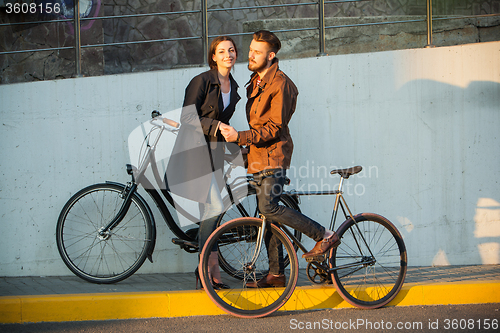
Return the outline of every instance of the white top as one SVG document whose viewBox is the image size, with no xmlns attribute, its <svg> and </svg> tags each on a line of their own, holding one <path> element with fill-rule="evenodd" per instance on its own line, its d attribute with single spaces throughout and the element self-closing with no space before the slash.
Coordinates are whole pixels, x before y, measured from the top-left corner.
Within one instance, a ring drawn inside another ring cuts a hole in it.
<svg viewBox="0 0 500 333">
<path fill-rule="evenodd" d="M 228 106 L 230 102 L 230 94 L 231 90 L 230 89 L 228 93 L 223 93 L 222 91 L 222 95 L 224 110 L 228 107 Z"/>
</svg>

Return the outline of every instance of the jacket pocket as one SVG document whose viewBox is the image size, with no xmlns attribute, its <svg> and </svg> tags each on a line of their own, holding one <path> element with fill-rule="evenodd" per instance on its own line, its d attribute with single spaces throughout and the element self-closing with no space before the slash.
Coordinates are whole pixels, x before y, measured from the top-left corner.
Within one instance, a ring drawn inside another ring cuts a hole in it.
<svg viewBox="0 0 500 333">
<path fill-rule="evenodd" d="M 273 167 L 279 166 L 279 159 L 278 148 L 277 150 L 278 143 L 275 143 L 267 147 L 267 157 L 267 165 Z"/>
</svg>

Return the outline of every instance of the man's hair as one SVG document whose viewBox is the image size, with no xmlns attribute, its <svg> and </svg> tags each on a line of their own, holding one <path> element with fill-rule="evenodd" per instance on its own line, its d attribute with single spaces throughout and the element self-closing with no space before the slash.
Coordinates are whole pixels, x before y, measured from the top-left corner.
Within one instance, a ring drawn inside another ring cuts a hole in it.
<svg viewBox="0 0 500 333">
<path fill-rule="evenodd" d="M 256 32 L 253 34 L 253 39 L 258 42 L 266 42 L 270 47 L 270 51 L 275 53 L 276 54 L 277 54 L 281 47 L 281 43 L 278 37 L 273 33 L 269 31 L 265 30 L 261 30 Z"/>
<path fill-rule="evenodd" d="M 217 64 L 213 59 L 213 55 L 215 54 L 218 44 L 224 41 L 230 41 L 233 45 L 235 50 L 236 56 L 238 55 L 238 51 L 235 43 L 231 37 L 225 36 L 220 36 L 216 38 L 211 42 L 208 52 L 208 63 L 211 69 L 217 68 Z"/>
</svg>

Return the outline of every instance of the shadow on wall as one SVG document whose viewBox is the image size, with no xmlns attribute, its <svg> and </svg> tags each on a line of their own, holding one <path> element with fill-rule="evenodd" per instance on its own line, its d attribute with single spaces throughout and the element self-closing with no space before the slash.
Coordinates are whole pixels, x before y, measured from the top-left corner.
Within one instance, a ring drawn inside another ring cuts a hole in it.
<svg viewBox="0 0 500 333">
<path fill-rule="evenodd" d="M 398 130 L 406 132 L 405 142 L 391 144 L 391 148 L 402 154 L 409 149 L 417 150 L 411 153 L 416 158 L 406 167 L 400 168 L 402 173 L 394 178 L 416 175 L 419 179 L 418 183 L 404 193 L 412 198 L 413 206 L 406 207 L 412 216 L 398 217 L 400 231 L 404 234 L 409 249 L 417 259 L 424 258 L 433 258 L 431 263 L 426 261 L 423 265 L 459 265 L 479 263 L 486 264 L 500 264 L 500 199 L 498 191 L 499 180 L 498 167 L 500 160 L 500 138 L 498 131 L 500 116 L 500 84 L 496 82 L 482 81 L 471 82 L 465 87 L 425 79 L 406 82 L 398 91 L 398 97 L 418 101 L 418 105 L 407 106 L 412 110 L 402 116 L 409 116 L 406 127 Z M 426 239 L 426 244 L 411 244 L 412 239 Z"/>
<path fill-rule="evenodd" d="M 476 213 L 474 217 L 474 228 L 470 235 L 474 239 L 481 264 L 500 264 L 500 202 L 497 201 L 491 198 L 479 198 L 476 207 Z M 436 254 L 432 262 L 432 265 L 437 266 L 443 266 L 460 263 L 450 262 L 446 253 L 441 247 Z"/>
<path fill-rule="evenodd" d="M 478 250 L 482 260 L 483 264 L 496 264 L 500 263 L 500 202 L 490 198 L 479 198 L 476 209 L 476 214 L 474 217 L 475 225 L 474 238 L 478 240 Z"/>
</svg>

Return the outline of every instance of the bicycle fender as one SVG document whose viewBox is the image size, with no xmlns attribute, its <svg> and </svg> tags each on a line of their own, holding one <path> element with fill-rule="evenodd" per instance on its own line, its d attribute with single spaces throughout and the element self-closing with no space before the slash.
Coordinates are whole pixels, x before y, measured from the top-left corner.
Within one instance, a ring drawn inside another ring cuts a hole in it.
<svg viewBox="0 0 500 333">
<path fill-rule="evenodd" d="M 153 263 L 152 254 L 153 254 L 156 242 L 156 225 L 154 217 L 152 212 L 149 206 L 142 196 L 136 191 L 134 194 L 134 197 L 143 204 L 146 209 L 152 224 L 152 238 L 148 248 L 147 257 L 150 262 Z M 121 183 L 110 181 L 106 181 L 106 183 L 111 184 L 125 188 L 127 186 Z"/>
<path fill-rule="evenodd" d="M 353 216 L 355 221 L 355 222 L 359 222 L 364 221 L 367 219 L 364 215 L 370 214 L 373 215 L 377 215 L 379 214 L 365 213 L 358 213 L 358 214 Z M 338 228 L 337 230 L 341 230 L 341 228 L 345 228 L 352 220 L 351 216 L 350 218 L 349 216 Z M 384 218 L 381 216 L 380 216 L 380 217 Z"/>
</svg>

